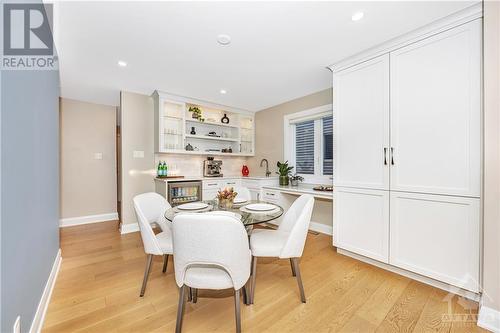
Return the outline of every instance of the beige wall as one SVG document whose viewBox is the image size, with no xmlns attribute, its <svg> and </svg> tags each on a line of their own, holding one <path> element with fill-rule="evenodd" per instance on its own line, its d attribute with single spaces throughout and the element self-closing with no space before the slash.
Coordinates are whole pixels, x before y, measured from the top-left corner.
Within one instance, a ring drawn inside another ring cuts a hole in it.
<svg viewBox="0 0 500 333">
<path fill-rule="evenodd" d="M 61 129 L 61 193 L 60 214 L 61 218 L 67 218 L 101 214 L 117 213 L 116 187 L 116 155 L 115 144 L 116 122 L 116 108 L 112 106 L 107 106 L 67 99 L 61 99 L 60 107 Z M 102 159 L 95 159 L 94 153 L 102 153 Z"/>
<path fill-rule="evenodd" d="M 500 133 L 500 105 L 499 101 L 500 91 L 500 7 L 500 2 L 486 1 L 484 5 L 484 131 L 485 138 L 484 149 L 484 209 L 483 270 L 483 283 L 484 291 L 483 304 L 500 312 Z"/>
<path fill-rule="evenodd" d="M 155 161 L 154 152 L 154 125 L 153 102 L 151 96 L 127 92 L 121 92 L 120 106 L 121 118 L 121 204 L 121 220 L 123 224 L 128 224 L 137 222 L 132 202 L 134 196 L 141 193 L 154 191 L 154 177 L 155 173 L 154 166 Z M 134 157 L 134 151 L 143 152 L 144 157 Z"/>
<path fill-rule="evenodd" d="M 322 91 L 296 99 L 260 111 L 255 114 L 255 126 L 256 130 L 255 134 L 256 140 L 255 149 L 256 153 L 255 157 L 249 159 L 249 167 L 252 174 L 265 175 L 265 169 L 258 166 L 262 158 L 266 158 L 269 162 L 269 168 L 274 174 L 276 170 L 276 163 L 283 160 L 284 153 L 283 148 L 283 115 L 297 112 L 332 103 L 332 89 L 327 89 Z"/>
<path fill-rule="evenodd" d="M 284 133 L 283 125 L 284 115 L 309 109 L 332 103 L 332 89 L 328 89 L 296 99 L 257 112 L 255 116 L 256 140 L 255 148 L 256 153 L 255 157 L 249 159 L 248 163 L 251 174 L 256 175 L 265 175 L 265 169 L 259 166 L 261 159 L 266 158 L 269 162 L 269 168 L 273 175 L 275 175 L 277 161 L 282 161 L 284 157 L 284 153 L 283 149 L 284 145 L 283 139 Z M 332 201 L 316 200 L 312 218 L 313 222 L 322 224 L 332 227 Z"/>
</svg>

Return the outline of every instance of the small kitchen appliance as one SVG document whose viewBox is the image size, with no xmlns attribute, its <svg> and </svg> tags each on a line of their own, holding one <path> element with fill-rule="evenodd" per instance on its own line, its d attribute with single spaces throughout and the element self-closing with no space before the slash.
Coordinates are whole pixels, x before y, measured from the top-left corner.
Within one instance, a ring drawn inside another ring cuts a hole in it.
<svg viewBox="0 0 500 333">
<path fill-rule="evenodd" d="M 223 175 L 221 171 L 222 164 L 222 160 L 214 160 L 214 157 L 207 157 L 207 160 L 204 161 L 204 165 L 203 170 L 205 178 L 206 177 L 222 177 Z"/>
</svg>

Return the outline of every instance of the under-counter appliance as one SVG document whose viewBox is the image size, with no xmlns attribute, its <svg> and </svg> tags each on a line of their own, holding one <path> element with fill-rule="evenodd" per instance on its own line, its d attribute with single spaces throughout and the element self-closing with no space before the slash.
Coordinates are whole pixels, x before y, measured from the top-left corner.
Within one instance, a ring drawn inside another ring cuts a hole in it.
<svg viewBox="0 0 500 333">
<path fill-rule="evenodd" d="M 222 164 L 222 160 L 216 160 L 215 161 L 213 157 L 208 157 L 204 162 L 203 172 L 205 177 L 222 177 L 223 175 L 221 171 Z"/>
<path fill-rule="evenodd" d="M 175 182 L 168 182 L 168 202 L 173 206 L 181 204 L 190 202 L 201 201 L 202 191 L 202 181 L 177 181 Z"/>
</svg>

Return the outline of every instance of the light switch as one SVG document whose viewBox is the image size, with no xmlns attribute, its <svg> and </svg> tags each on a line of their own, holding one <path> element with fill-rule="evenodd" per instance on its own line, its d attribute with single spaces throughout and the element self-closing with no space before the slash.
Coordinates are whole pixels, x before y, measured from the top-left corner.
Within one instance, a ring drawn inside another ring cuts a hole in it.
<svg viewBox="0 0 500 333">
<path fill-rule="evenodd" d="M 133 158 L 144 158 L 144 151 L 133 151 Z"/>
<path fill-rule="evenodd" d="M 102 160 L 103 158 L 103 153 L 99 152 L 95 153 L 94 154 L 94 159 L 97 160 Z"/>
</svg>

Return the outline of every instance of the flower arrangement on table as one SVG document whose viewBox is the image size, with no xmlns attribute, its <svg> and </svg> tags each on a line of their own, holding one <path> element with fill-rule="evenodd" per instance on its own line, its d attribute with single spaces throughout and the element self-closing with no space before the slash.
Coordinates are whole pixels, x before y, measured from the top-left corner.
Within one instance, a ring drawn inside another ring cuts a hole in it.
<svg viewBox="0 0 500 333">
<path fill-rule="evenodd" d="M 219 203 L 219 207 L 231 209 L 233 205 L 234 201 L 234 199 L 238 193 L 234 191 L 234 187 L 228 187 L 230 188 L 225 188 L 221 190 L 219 190 L 217 194 L 217 198 Z"/>
</svg>

